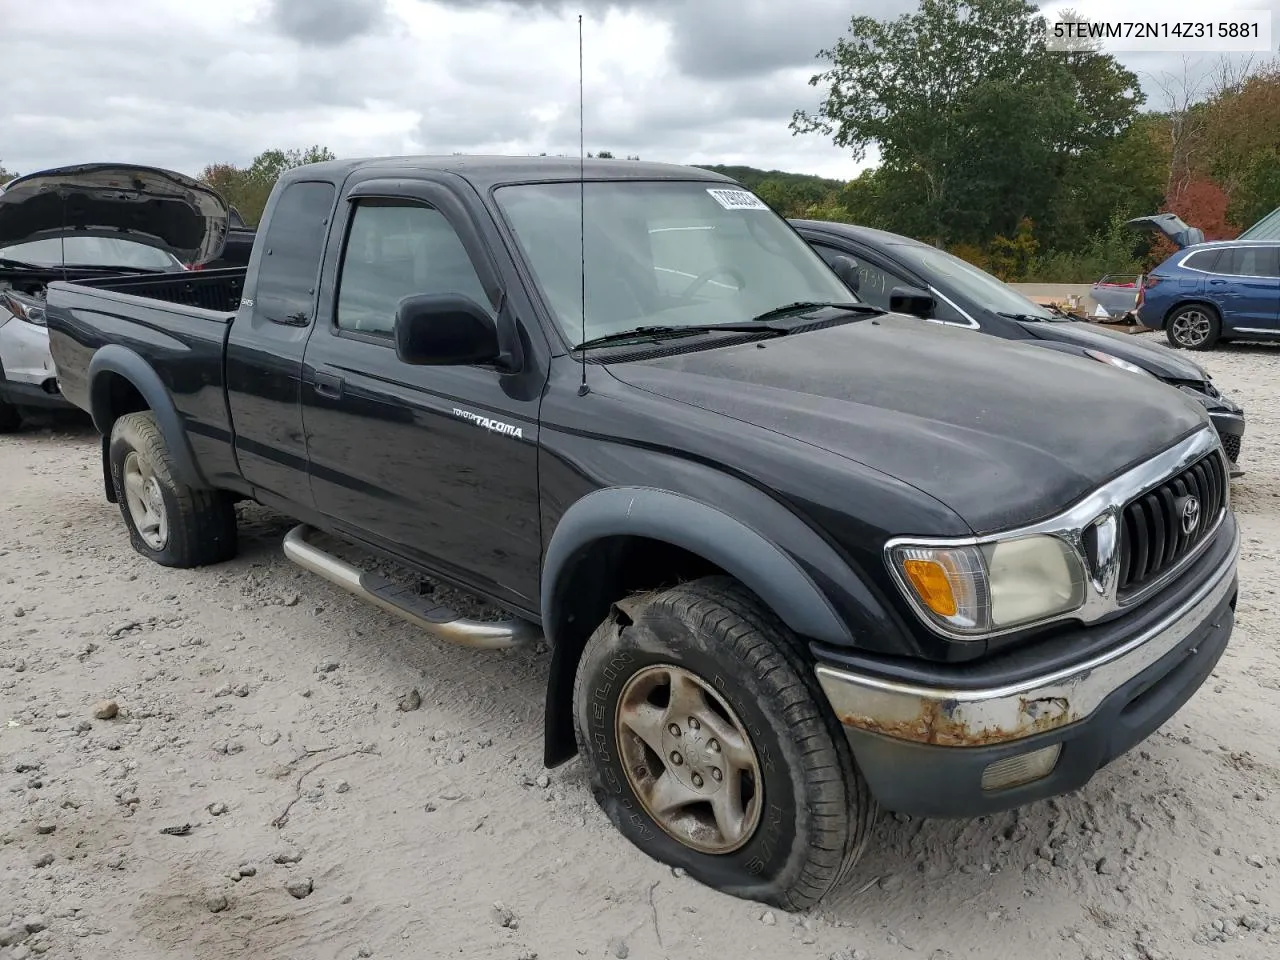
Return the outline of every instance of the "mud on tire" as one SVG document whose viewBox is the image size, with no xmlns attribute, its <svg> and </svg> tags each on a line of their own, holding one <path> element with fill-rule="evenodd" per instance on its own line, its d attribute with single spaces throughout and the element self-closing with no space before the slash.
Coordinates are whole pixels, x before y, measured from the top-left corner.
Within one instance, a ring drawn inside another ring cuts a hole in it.
<svg viewBox="0 0 1280 960">
<path fill-rule="evenodd" d="M 192 488 L 178 481 L 169 450 L 151 412 L 147 411 L 122 415 L 113 425 L 109 445 L 109 462 L 113 487 L 134 550 L 160 564 L 173 567 L 193 567 L 222 562 L 234 556 L 237 549 L 236 515 L 232 501 L 222 492 Z"/>
<path fill-rule="evenodd" d="M 789 630 L 754 596 L 728 577 L 711 577 L 618 602 L 587 643 L 576 674 L 574 708 L 577 742 L 588 768 L 595 797 L 617 829 L 643 852 L 725 893 L 791 910 L 803 910 L 818 902 L 862 855 L 876 814 L 876 805 L 855 765 L 847 742 Z M 734 775 L 743 816 L 744 830 L 719 830 L 726 799 L 701 801 L 701 793 L 727 787 Z M 734 768 L 740 756 L 757 763 L 754 777 Z M 730 734 L 736 725 L 750 749 L 744 753 Z M 705 706 L 701 723 L 691 726 L 689 716 Z"/>
</svg>

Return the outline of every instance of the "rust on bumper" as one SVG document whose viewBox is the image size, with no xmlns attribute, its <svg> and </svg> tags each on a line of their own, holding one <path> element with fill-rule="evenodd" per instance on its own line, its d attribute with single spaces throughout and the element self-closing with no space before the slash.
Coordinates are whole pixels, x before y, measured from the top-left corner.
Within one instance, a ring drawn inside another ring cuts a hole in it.
<svg viewBox="0 0 1280 960">
<path fill-rule="evenodd" d="M 817 678 L 838 719 L 842 724 L 898 739 L 933 745 L 963 747 L 1006 743 L 1063 727 L 1087 717 L 1113 692 L 1176 648 L 1209 618 L 1233 588 L 1239 533 L 1229 555 L 1194 594 L 1154 625 L 1113 648 L 1076 665 L 1004 687 L 977 690 L 921 686 L 857 674 L 823 664 L 816 668 Z"/>
</svg>

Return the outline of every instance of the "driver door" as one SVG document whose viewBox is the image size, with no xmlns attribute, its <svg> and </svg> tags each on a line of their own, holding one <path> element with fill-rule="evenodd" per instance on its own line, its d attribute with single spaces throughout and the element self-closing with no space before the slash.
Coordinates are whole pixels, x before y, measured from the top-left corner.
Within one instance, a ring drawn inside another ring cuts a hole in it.
<svg viewBox="0 0 1280 960">
<path fill-rule="evenodd" d="M 360 539 L 457 580 L 482 583 L 488 591 L 526 609 L 536 608 L 541 551 L 537 475 L 538 376 L 536 369 L 509 377 L 490 365 L 416 366 L 399 361 L 392 333 L 400 299 L 421 294 L 462 294 L 492 310 L 490 298 L 452 217 L 465 217 L 414 198 L 360 197 L 350 204 L 335 291 L 327 291 L 327 310 L 307 344 L 303 369 L 303 415 L 308 444 L 309 474 L 316 508 Z"/>
</svg>

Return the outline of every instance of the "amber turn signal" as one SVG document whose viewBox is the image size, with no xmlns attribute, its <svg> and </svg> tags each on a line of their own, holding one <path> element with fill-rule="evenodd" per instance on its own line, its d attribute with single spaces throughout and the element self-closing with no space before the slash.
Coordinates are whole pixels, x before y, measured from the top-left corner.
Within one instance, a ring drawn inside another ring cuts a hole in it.
<svg viewBox="0 0 1280 960">
<path fill-rule="evenodd" d="M 903 562 L 904 571 L 911 582 L 921 600 L 937 615 L 947 617 L 956 616 L 958 606 L 950 582 L 944 569 L 940 564 L 932 560 L 909 559 Z"/>
</svg>

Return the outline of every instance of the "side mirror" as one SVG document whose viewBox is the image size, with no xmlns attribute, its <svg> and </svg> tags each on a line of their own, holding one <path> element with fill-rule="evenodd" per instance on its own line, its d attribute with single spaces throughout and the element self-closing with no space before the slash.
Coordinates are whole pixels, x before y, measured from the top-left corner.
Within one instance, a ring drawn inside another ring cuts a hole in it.
<svg viewBox="0 0 1280 960">
<path fill-rule="evenodd" d="M 409 296 L 400 302 L 395 319 L 394 331 L 397 356 L 404 363 L 416 365 L 464 365 L 490 363 L 498 360 L 501 352 L 496 324 L 491 315 L 472 299 L 461 294 Z"/>
<path fill-rule="evenodd" d="M 858 293 L 860 281 L 857 262 L 849 256 L 839 255 L 831 259 L 830 266 L 837 275 L 853 293 Z"/>
<path fill-rule="evenodd" d="M 889 307 L 891 312 L 908 314 L 923 319 L 932 319 L 936 306 L 936 300 L 930 293 L 917 287 L 909 286 L 898 286 L 891 289 Z"/>
</svg>

